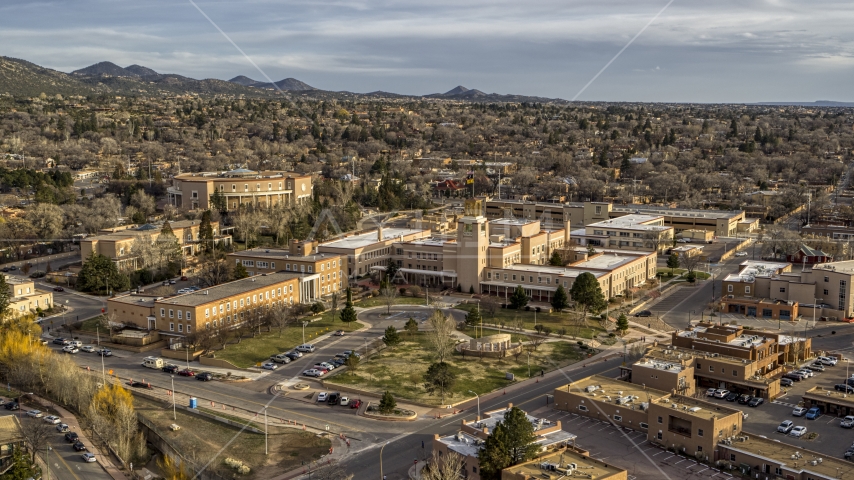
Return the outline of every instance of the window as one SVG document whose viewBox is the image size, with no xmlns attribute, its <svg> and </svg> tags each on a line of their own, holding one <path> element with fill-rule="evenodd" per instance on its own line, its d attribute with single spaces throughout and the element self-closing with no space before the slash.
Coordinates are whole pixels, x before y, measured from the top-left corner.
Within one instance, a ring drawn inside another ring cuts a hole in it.
<svg viewBox="0 0 854 480">
<path fill-rule="evenodd" d="M 710 365 L 709 367 L 709 371 L 712 372 L 714 372 L 714 367 Z"/>
<path fill-rule="evenodd" d="M 826 289 L 824 289 L 823 292 L 824 295 L 829 295 L 829 291 Z"/>
<path fill-rule="evenodd" d="M 703 450 L 702 451 L 702 446 L 698 446 L 697 449 L 698 452 L 702 452 Z"/>
<path fill-rule="evenodd" d="M 829 278 L 828 276 L 824 276 L 824 279 L 823 277 L 824 282 L 829 282 Z"/>
<path fill-rule="evenodd" d="M 737 376 L 737 370 L 733 369 L 733 376 Z"/>
<path fill-rule="evenodd" d="M 177 317 L 178 319 L 182 319 L 182 312 L 183 311 L 179 310 L 177 312 Z"/>
<path fill-rule="evenodd" d="M 660 430 L 657 434 L 656 438 L 659 440 L 662 440 L 663 438 L 662 433 Z"/>
<path fill-rule="evenodd" d="M 736 459 L 736 455 L 732 453 L 730 455 L 730 461 L 735 461 Z"/>
<path fill-rule="evenodd" d="M 744 292 L 746 293 L 744 294 L 749 294 L 750 292 L 750 286 L 745 286 Z"/>
<path fill-rule="evenodd" d="M 727 285 L 727 291 L 731 293 L 732 291 L 733 293 L 733 285 L 729 284 L 731 285 Z"/>
<path fill-rule="evenodd" d="M 189 311 L 187 311 L 185 315 L 185 319 L 189 321 L 191 320 L 191 312 Z M 188 330 L 189 332 L 189 328 L 188 326 Z"/>
<path fill-rule="evenodd" d="M 660 416 L 657 417 L 657 422 L 660 424 L 664 423 L 663 422 L 663 418 Z"/>
<path fill-rule="evenodd" d="M 648 429 L 649 425 L 648 424 L 644 422 L 640 422 L 639 426 L 643 429 Z"/>
<path fill-rule="evenodd" d="M 178 324 L 178 332 L 183 332 L 183 326 L 182 324 Z"/>
<path fill-rule="evenodd" d="M 192 326 L 188 325 L 186 327 L 186 333 L 190 334 L 191 332 L 191 327 Z"/>
<path fill-rule="evenodd" d="M 780 287 L 779 291 L 781 292 L 779 293 L 784 293 L 786 292 L 786 288 L 784 287 Z"/>
<path fill-rule="evenodd" d="M 165 310 L 166 309 L 162 308 L 160 310 L 160 315 L 161 317 L 165 317 Z"/>
<path fill-rule="evenodd" d="M 698 436 L 702 437 L 704 433 L 703 430 L 704 429 L 698 429 Z"/>
<path fill-rule="evenodd" d="M 205 309 L 205 316 L 207 319 L 210 315 L 209 314 L 209 309 Z"/>
<path fill-rule="evenodd" d="M 618 415 L 614 415 L 613 418 L 613 420 L 617 422 L 621 422 L 622 421 L 622 417 Z"/>
<path fill-rule="evenodd" d="M 169 309 L 169 318 L 173 318 L 174 316 L 174 314 L 173 309 Z"/>
<path fill-rule="evenodd" d="M 838 310 L 845 310 L 846 296 L 846 292 L 847 282 L 844 280 L 840 280 L 839 283 Z"/>
<path fill-rule="evenodd" d="M 581 411 L 588 411 L 587 407 L 583 405 L 579 405 L 578 408 Z"/>
<path fill-rule="evenodd" d="M 775 474 L 779 476 L 781 476 L 783 475 L 782 470 L 780 467 L 775 467 Z"/>
</svg>

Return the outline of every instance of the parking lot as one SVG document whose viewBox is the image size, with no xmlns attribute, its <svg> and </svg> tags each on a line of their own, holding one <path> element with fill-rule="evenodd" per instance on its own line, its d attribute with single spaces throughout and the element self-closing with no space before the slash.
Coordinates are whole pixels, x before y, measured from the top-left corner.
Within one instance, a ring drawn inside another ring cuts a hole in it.
<svg viewBox="0 0 854 480">
<path fill-rule="evenodd" d="M 562 421 L 562 429 L 577 436 L 576 442 L 579 447 L 589 451 L 591 457 L 626 468 L 629 480 L 655 479 L 668 478 L 672 480 L 690 478 L 729 479 L 732 475 L 690 459 L 678 456 L 649 443 L 645 432 L 614 426 L 610 423 L 566 412 L 547 409 L 542 409 L 530 414 L 553 421 Z"/>
<path fill-rule="evenodd" d="M 830 415 L 823 415 L 814 420 L 808 420 L 804 416 L 796 417 L 792 415 L 792 411 L 802 400 L 803 393 L 816 386 L 831 388 L 836 384 L 843 383 L 846 377 L 846 367 L 841 364 L 834 367 L 827 367 L 826 372 L 816 372 L 814 376 L 795 383 L 790 387 L 783 387 L 785 393 L 773 401 L 765 403 L 759 407 L 753 408 L 720 399 L 705 397 L 706 401 L 724 404 L 729 407 L 739 409 L 749 414 L 743 423 L 744 431 L 774 439 L 841 459 L 843 452 L 854 442 L 854 429 L 845 429 L 839 426 L 842 418 Z M 808 434 L 801 438 L 797 438 L 777 432 L 777 427 L 783 420 L 792 420 L 796 426 L 805 426 Z M 806 437 L 813 432 L 819 436 L 811 440 Z M 698 396 L 704 396 L 706 392 L 700 392 Z"/>
</svg>

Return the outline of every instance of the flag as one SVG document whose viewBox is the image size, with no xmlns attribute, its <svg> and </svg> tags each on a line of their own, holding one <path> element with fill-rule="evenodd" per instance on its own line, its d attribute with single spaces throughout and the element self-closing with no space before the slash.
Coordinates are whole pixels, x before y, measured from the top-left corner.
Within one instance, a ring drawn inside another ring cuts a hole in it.
<svg viewBox="0 0 854 480">
<path fill-rule="evenodd" d="M 474 182 L 474 173 L 473 171 L 469 171 L 466 178 L 466 183 L 467 185 L 475 183 Z"/>
</svg>

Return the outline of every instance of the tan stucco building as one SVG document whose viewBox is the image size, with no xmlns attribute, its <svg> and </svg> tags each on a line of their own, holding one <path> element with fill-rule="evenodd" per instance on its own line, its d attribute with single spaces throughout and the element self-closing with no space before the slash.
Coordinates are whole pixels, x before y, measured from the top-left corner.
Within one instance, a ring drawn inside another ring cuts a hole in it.
<svg viewBox="0 0 854 480">
<path fill-rule="evenodd" d="M 251 205 L 257 207 L 270 207 L 281 204 L 293 204 L 310 199 L 313 192 L 312 179 L 310 175 L 303 175 L 291 172 L 277 171 L 254 171 L 241 168 L 226 172 L 208 172 L 180 174 L 174 177 L 172 186 L 167 189 L 169 204 L 188 210 L 201 209 L 211 209 L 210 196 L 217 192 L 223 197 L 228 211 L 236 210 L 242 205 Z"/>
<path fill-rule="evenodd" d="M 9 299 L 9 309 L 15 317 L 40 310 L 50 309 L 53 304 L 53 296 L 52 292 L 37 289 L 34 281 L 6 275 L 6 281 L 11 290 L 12 298 Z"/>
</svg>

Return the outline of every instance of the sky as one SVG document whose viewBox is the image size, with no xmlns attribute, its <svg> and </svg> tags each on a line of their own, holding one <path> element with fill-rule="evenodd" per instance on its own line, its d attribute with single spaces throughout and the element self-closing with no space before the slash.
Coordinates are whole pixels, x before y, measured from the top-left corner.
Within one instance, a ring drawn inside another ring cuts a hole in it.
<svg viewBox="0 0 854 480">
<path fill-rule="evenodd" d="M 163 73 L 227 80 L 238 75 L 265 80 L 253 62 L 274 81 L 291 76 L 320 89 L 366 93 L 379 90 L 416 95 L 444 92 L 458 85 L 493 93 L 572 99 L 670 0 L 231 0 L 192 0 L 246 55 L 241 54 L 188 0 L 3 0 L 0 4 L 0 55 L 24 59 L 65 73 L 105 60 L 124 66 L 139 64 Z M 854 2 L 827 0 L 675 0 L 577 99 L 591 101 L 690 102 L 706 103 L 827 100 L 854 101 L 851 81 L 854 65 Z"/>
</svg>

